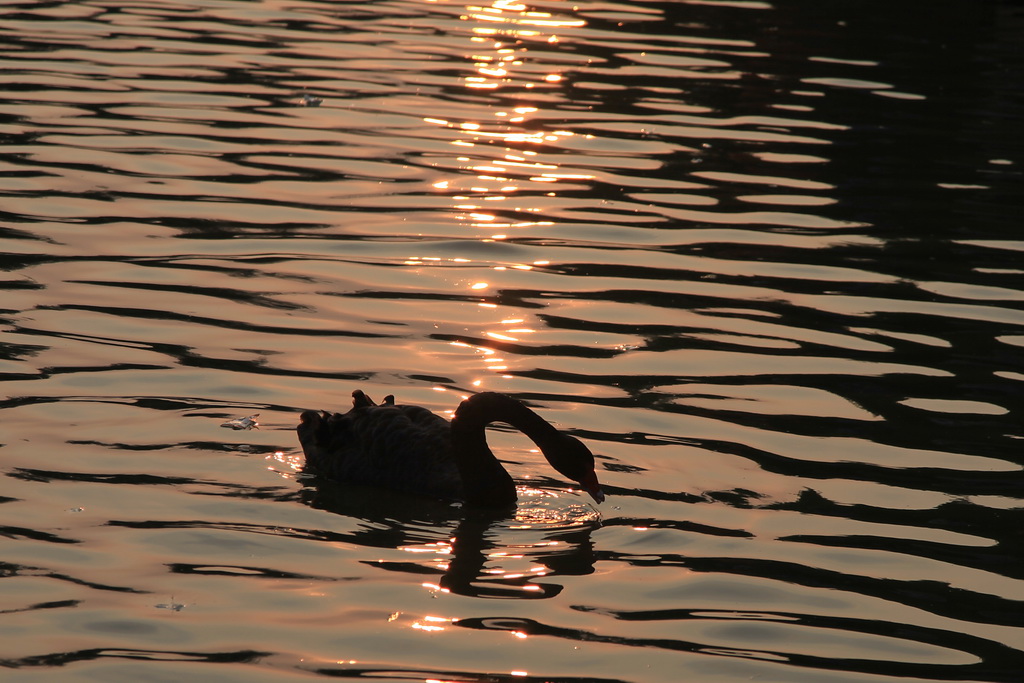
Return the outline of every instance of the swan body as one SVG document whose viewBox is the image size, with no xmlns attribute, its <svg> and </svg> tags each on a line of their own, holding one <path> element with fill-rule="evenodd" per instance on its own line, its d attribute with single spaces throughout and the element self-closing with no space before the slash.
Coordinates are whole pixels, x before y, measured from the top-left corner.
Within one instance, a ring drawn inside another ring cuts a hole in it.
<svg viewBox="0 0 1024 683">
<path fill-rule="evenodd" d="M 578 439 L 560 432 L 519 401 L 502 394 L 488 392 L 477 394 L 462 402 L 450 422 L 422 407 L 395 404 L 392 396 L 386 397 L 382 405 L 377 405 L 359 389 L 353 392 L 353 408 L 345 414 L 313 411 L 303 411 L 297 430 L 308 470 L 335 480 L 374 485 L 395 490 L 461 500 L 476 505 L 495 507 L 513 505 L 517 498 L 514 482 L 486 444 L 485 427 L 493 421 L 506 422 L 519 429 L 535 442 L 550 464 L 560 473 L 576 482 L 600 503 L 604 497 L 595 473 L 593 454 Z"/>
</svg>

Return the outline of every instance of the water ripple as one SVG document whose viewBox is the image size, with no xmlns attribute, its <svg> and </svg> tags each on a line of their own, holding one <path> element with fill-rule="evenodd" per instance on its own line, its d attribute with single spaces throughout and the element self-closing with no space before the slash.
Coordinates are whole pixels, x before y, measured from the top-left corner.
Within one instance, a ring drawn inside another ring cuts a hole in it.
<svg viewBox="0 0 1024 683">
<path fill-rule="evenodd" d="M 1021 663 L 1021 394 L 1024 305 L 1019 258 L 1020 108 L 1014 100 L 1020 18 L 1007 7 L 874 7 L 870 12 L 800 0 L 660 3 L 379 2 L 94 1 L 9 4 L 0 20 L 3 158 L 0 162 L 0 382 L 4 575 L 14 593 L 4 667 L 138 680 L 187 666 L 201 678 L 329 676 L 443 680 L 644 681 L 777 679 L 791 681 L 1018 680 Z M 489 443 L 517 478 L 524 503 L 507 519 L 476 515 L 456 505 L 322 481 L 303 474 L 293 426 L 301 409 L 343 409 L 355 387 L 446 413 L 476 390 L 509 392 L 593 447 L 608 500 L 595 512 L 508 429 L 491 429 Z M 221 423 L 257 412 L 261 428 L 229 433 Z"/>
</svg>

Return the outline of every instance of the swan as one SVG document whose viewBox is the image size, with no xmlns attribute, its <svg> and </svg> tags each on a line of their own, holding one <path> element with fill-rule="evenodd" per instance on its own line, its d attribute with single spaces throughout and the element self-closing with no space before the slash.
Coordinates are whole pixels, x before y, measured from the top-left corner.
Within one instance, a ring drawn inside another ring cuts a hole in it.
<svg viewBox="0 0 1024 683">
<path fill-rule="evenodd" d="M 485 427 L 493 421 L 507 422 L 523 432 L 537 445 L 550 464 L 561 474 L 577 483 L 599 503 L 605 499 L 595 472 L 594 455 L 576 438 L 563 434 L 518 400 L 499 393 L 485 392 L 473 395 L 460 404 L 450 422 L 420 406 L 395 405 L 393 395 L 377 406 L 361 389 L 353 391 L 353 408 L 345 414 L 309 410 L 302 412 L 296 431 L 305 455 L 307 470 L 331 479 L 378 486 L 390 489 L 464 501 L 475 506 L 500 507 L 513 505 L 517 499 L 515 483 L 486 444 Z"/>
</svg>

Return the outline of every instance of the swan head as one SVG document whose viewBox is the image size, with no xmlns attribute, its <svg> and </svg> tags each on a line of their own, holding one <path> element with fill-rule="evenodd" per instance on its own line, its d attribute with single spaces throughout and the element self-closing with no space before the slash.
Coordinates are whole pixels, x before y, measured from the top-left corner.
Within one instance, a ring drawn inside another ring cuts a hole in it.
<svg viewBox="0 0 1024 683">
<path fill-rule="evenodd" d="M 562 434 L 562 441 L 556 451 L 550 455 L 549 461 L 554 468 L 564 476 L 578 483 L 598 503 L 603 502 L 605 497 L 596 474 L 594 456 L 587 446 L 574 437 Z"/>
</svg>

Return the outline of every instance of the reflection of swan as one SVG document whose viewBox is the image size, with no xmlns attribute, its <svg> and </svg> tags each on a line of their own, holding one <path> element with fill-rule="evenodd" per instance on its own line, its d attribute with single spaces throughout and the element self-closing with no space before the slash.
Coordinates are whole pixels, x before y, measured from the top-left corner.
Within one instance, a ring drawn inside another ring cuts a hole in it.
<svg viewBox="0 0 1024 683">
<path fill-rule="evenodd" d="M 297 497 L 308 506 L 344 517 L 348 521 L 331 531 L 291 528 L 287 531 L 289 536 L 358 546 L 373 550 L 361 563 L 376 570 L 410 575 L 427 588 L 480 598 L 527 600 L 553 598 L 564 590 L 558 577 L 592 575 L 597 559 L 591 534 L 601 525 L 596 510 L 579 502 L 568 507 L 577 509 L 582 518 L 575 517 L 525 529 L 518 518 L 539 496 L 548 501 L 549 495 L 537 490 L 525 492 L 514 515 L 501 508 L 458 508 L 443 500 L 413 496 L 385 496 L 373 487 L 318 478 L 308 479 Z"/>
<path fill-rule="evenodd" d="M 462 500 L 475 505 L 494 507 L 512 505 L 517 499 L 514 482 L 486 445 L 485 427 L 493 421 L 507 422 L 523 432 L 536 443 L 548 461 L 558 472 L 578 483 L 599 503 L 604 497 L 595 474 L 593 455 L 583 443 L 571 436 L 561 433 L 522 403 L 505 395 L 490 392 L 477 394 L 461 403 L 450 422 L 421 407 L 396 405 L 390 395 L 379 407 L 359 389 L 353 392 L 353 408 L 345 414 L 310 411 L 303 412 L 297 430 L 309 470 L 333 479 L 374 485 L 401 491 Z"/>
</svg>

